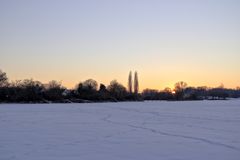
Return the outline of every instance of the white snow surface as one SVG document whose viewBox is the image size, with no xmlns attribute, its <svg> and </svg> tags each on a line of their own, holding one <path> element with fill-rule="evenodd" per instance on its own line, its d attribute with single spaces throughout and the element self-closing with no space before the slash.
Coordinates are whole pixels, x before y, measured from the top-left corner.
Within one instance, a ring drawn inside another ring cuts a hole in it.
<svg viewBox="0 0 240 160">
<path fill-rule="evenodd" d="M 240 160 L 240 99 L 224 101 L 195 101 L 173 102 L 158 101 L 136 102 L 104 103 L 78 104 L 0 104 L 0 160 Z"/>
</svg>

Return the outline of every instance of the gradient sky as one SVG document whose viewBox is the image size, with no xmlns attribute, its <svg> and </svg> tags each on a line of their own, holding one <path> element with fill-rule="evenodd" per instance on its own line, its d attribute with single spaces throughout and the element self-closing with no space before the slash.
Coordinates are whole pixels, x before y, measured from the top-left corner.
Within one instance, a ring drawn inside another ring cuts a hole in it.
<svg viewBox="0 0 240 160">
<path fill-rule="evenodd" d="M 111 0 L 0 0 L 0 68 L 6 73 L 11 80 L 31 78 L 45 82 L 52 80 L 61 80 L 62 84 L 70 88 L 79 82 L 91 78 L 107 85 L 111 80 L 116 79 L 126 86 L 129 70 L 139 72 L 140 89 L 149 88 L 162 89 L 166 87 L 173 87 L 174 83 L 181 80 L 192 86 L 200 86 L 205 85 L 215 87 L 222 83 L 227 87 L 235 88 L 240 85 L 240 0 L 234 0 Z"/>
</svg>

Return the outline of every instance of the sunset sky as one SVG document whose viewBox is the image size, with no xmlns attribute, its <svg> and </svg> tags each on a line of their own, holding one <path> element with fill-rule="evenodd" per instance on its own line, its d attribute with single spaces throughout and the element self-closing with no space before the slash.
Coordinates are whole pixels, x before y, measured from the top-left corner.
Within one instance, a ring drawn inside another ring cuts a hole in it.
<svg viewBox="0 0 240 160">
<path fill-rule="evenodd" d="M 45 83 L 51 80 L 60 80 L 65 87 L 72 88 L 79 82 L 91 78 L 108 85 L 111 80 L 116 79 L 126 86 L 129 71 L 138 71 L 139 77 L 140 89 L 149 88 L 162 89 L 173 86 L 176 81 L 184 81 L 193 86 L 205 86 L 215 87 L 223 83 L 225 87 L 234 88 L 240 85 L 240 0 L 234 0 L 110 0 L 0 0 L 0 69 L 7 73 L 10 80 L 30 78 L 41 81 Z"/>
</svg>

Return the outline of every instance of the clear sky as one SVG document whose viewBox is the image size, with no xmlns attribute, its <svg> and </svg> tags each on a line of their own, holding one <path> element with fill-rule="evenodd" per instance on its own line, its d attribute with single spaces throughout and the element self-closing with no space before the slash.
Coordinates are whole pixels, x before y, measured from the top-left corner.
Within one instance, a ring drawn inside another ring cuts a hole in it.
<svg viewBox="0 0 240 160">
<path fill-rule="evenodd" d="M 30 78 L 44 82 L 52 80 L 61 80 L 64 85 L 70 88 L 79 82 L 91 78 L 107 85 L 111 80 L 116 79 L 126 86 L 129 70 L 139 72 L 140 89 L 149 88 L 162 89 L 166 87 L 172 87 L 176 81 L 185 81 L 192 86 L 200 86 L 205 85 L 215 87 L 222 83 L 227 87 L 235 88 L 240 85 L 240 0 L 234 0 L 14 0 L 0 0 L 0 68 L 5 72 L 11 80 Z"/>
</svg>

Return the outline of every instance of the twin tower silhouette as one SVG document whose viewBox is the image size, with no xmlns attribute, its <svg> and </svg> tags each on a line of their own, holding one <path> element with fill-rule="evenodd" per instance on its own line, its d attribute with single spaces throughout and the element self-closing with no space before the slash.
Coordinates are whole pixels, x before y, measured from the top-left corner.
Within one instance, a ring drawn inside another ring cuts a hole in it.
<svg viewBox="0 0 240 160">
<path fill-rule="evenodd" d="M 134 73 L 134 81 L 132 81 L 132 71 L 129 72 L 128 83 L 128 89 L 129 93 L 133 93 L 138 94 L 139 90 L 139 89 L 138 74 L 136 70 Z"/>
</svg>

